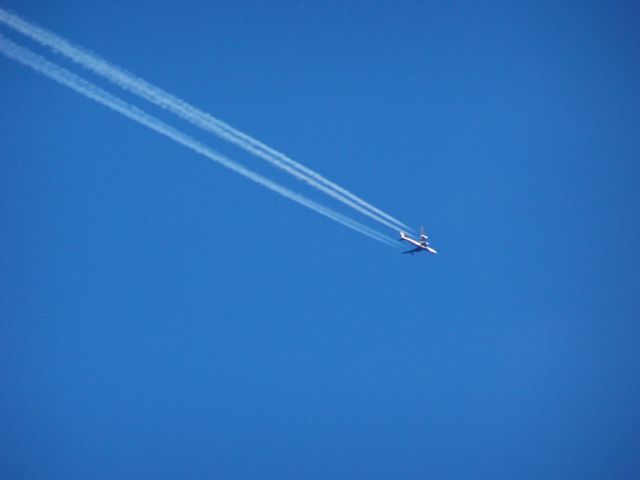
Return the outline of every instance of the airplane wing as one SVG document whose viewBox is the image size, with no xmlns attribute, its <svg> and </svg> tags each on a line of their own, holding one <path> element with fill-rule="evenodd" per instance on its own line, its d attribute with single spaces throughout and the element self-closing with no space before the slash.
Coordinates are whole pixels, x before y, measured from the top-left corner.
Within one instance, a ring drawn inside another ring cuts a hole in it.
<svg viewBox="0 0 640 480">
<path fill-rule="evenodd" d="M 413 253 L 422 251 L 424 249 L 420 247 L 417 247 L 413 249 L 408 251 L 402 252 L 400 253 L 405 254 L 412 254 L 413 256 Z"/>
</svg>

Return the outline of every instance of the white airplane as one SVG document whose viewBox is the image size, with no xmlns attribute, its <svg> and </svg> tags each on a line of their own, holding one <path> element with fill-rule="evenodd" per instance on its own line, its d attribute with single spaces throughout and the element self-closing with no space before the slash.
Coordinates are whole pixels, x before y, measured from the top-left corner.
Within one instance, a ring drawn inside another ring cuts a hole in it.
<svg viewBox="0 0 640 480">
<path fill-rule="evenodd" d="M 432 254 L 437 254 L 437 251 L 429 245 L 428 236 L 424 232 L 423 228 L 421 226 L 420 233 L 420 239 L 419 241 L 412 238 L 404 232 L 400 230 L 400 237 L 399 241 L 406 241 L 415 246 L 417 248 L 407 251 L 401 253 L 405 254 L 410 254 L 419 253 L 423 251 L 426 251 Z"/>
</svg>

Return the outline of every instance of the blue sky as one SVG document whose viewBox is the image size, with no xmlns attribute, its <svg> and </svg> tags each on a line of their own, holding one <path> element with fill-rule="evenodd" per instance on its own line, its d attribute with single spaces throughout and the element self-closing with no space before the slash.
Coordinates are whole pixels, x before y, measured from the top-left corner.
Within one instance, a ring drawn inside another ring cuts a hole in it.
<svg viewBox="0 0 640 480">
<path fill-rule="evenodd" d="M 633 2 L 456 2 L 454 6 L 423 2 L 88 2 L 4 1 L 1 5 L 92 50 L 295 158 L 413 226 L 424 225 L 441 255 L 406 257 L 251 183 L 159 135 L 3 57 L 0 61 L 0 285 L 0 452 L 1 478 L 572 478 L 636 478 L 640 473 L 640 402 L 639 252 L 640 108 L 639 7 Z M 159 111 L 148 109 L 235 159 L 323 202 L 323 197 L 267 167 L 262 162 Z M 48 52 L 2 26 L 1 33 L 42 53 Z M 121 93 L 87 73 L 90 80 Z"/>
</svg>

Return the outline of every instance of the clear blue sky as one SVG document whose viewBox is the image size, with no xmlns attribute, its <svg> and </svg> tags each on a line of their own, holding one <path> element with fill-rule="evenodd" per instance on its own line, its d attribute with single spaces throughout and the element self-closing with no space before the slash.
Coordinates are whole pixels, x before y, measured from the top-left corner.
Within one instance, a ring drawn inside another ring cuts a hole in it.
<svg viewBox="0 0 640 480">
<path fill-rule="evenodd" d="M 224 478 L 630 479 L 640 477 L 640 253 L 640 163 L 640 9 L 637 2 L 370 2 L 55 1 L 3 0 L 1 5 L 92 50 L 292 156 L 414 226 L 424 225 L 440 255 L 404 256 L 255 185 L 176 144 L 0 56 L 0 475 L 3 479 Z M 267 173 L 260 162 L 175 120 L 175 124 L 241 162 Z M 33 44 L 2 26 L 0 32 L 35 49 Z"/>
</svg>

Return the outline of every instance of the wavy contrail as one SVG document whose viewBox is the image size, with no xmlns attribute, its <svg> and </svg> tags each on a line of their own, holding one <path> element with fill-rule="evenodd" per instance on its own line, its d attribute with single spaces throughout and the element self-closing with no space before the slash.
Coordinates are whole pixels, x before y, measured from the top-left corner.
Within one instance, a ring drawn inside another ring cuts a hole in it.
<svg viewBox="0 0 640 480">
<path fill-rule="evenodd" d="M 83 95 L 153 130 L 251 180 L 283 196 L 362 234 L 391 246 L 396 246 L 395 242 L 378 232 L 286 188 L 264 177 L 216 152 L 207 146 L 136 107 L 107 92 L 69 71 L 49 61 L 43 57 L 27 49 L 0 35 L 0 52 L 6 56 Z"/>
<path fill-rule="evenodd" d="M 170 94 L 142 79 L 131 74 L 100 57 L 77 46 L 56 34 L 19 17 L 12 13 L 0 8 L 0 21 L 6 25 L 112 82 L 120 87 L 137 95 L 177 115 L 202 129 L 236 145 L 292 175 L 300 180 L 386 226 L 394 230 L 412 230 L 408 226 L 314 171 L 297 162 L 278 151 Z"/>
</svg>

